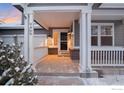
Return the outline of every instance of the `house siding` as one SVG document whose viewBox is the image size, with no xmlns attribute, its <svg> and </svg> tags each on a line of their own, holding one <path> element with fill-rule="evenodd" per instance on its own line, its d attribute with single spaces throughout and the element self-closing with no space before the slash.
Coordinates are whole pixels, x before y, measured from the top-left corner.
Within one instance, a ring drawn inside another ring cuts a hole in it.
<svg viewBox="0 0 124 93">
<path fill-rule="evenodd" d="M 124 24 L 117 24 L 119 25 L 115 25 L 115 46 L 124 46 Z"/>
<path fill-rule="evenodd" d="M 114 23 L 114 34 L 115 46 L 124 46 L 124 23 L 123 25 L 122 21 L 118 20 L 112 20 L 114 21 L 110 20 L 93 20 L 92 23 Z M 75 39 L 74 43 L 75 41 L 75 46 L 79 46 L 79 42 L 80 38 L 79 37 L 80 35 L 79 26 L 77 26 L 77 22 L 75 22 L 75 34 L 74 32 L 75 36 L 74 34 L 75 38 L 74 41 Z M 75 60 L 79 59 L 79 49 L 70 49 L 70 55 L 71 59 Z"/>
<path fill-rule="evenodd" d="M 39 60 L 43 57 L 47 55 L 48 55 L 48 48 L 45 46 L 43 46 L 45 42 L 46 38 L 47 40 L 48 31 L 46 31 L 42 29 L 35 29 L 34 32 L 34 61 L 38 61 Z M 12 35 L 17 35 L 18 39 L 18 41 L 19 45 L 22 41 L 24 44 L 24 29 L 0 29 L 0 39 L 2 39 L 3 40 L 5 44 L 12 44 L 16 41 L 14 41 L 14 36 Z M 22 46 L 21 51 L 22 49 L 21 54 L 24 54 L 24 46 Z"/>
<path fill-rule="evenodd" d="M 92 23 L 114 23 L 114 34 L 115 46 L 124 46 L 124 25 L 121 20 L 93 20 Z M 79 46 L 79 45 L 80 41 L 79 43 L 80 37 L 80 30 L 79 32 L 80 28 L 79 30 L 79 24 L 77 20 L 75 20 L 75 22 L 74 29 L 75 27 L 74 32 L 74 46 L 77 46 L 75 47 Z"/>
<path fill-rule="evenodd" d="M 24 34 L 24 29 L 0 29 L 0 35 L 17 35 L 15 34 L 19 35 Z M 41 29 L 34 29 L 34 34 L 48 34 L 49 32 L 45 30 Z"/>
<path fill-rule="evenodd" d="M 75 20 L 74 23 L 74 46 L 79 46 L 79 45 L 80 41 L 79 43 L 80 37 L 80 33 L 79 24 L 78 20 Z"/>
</svg>

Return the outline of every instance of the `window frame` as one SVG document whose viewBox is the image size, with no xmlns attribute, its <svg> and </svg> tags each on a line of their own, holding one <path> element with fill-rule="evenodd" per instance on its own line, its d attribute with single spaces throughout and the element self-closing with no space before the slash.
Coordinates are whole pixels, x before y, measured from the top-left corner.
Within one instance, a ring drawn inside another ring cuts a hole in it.
<svg viewBox="0 0 124 93">
<path fill-rule="evenodd" d="M 97 41 L 97 45 L 91 45 L 94 46 L 104 46 L 102 45 L 101 44 L 101 37 L 108 37 L 106 36 L 110 37 L 111 35 L 112 39 L 112 45 L 111 46 L 114 46 L 115 45 L 114 32 L 114 23 L 91 23 L 91 28 L 93 26 L 97 26 L 98 30 L 98 31 L 97 35 L 92 35 L 92 31 L 91 34 L 91 38 L 92 40 L 92 36 L 97 36 L 98 40 Z M 112 26 L 112 32 L 111 33 L 113 34 L 109 35 L 101 35 L 101 30 L 102 32 L 101 27 L 103 26 Z M 111 45 L 103 45 L 105 46 L 109 46 Z"/>
</svg>

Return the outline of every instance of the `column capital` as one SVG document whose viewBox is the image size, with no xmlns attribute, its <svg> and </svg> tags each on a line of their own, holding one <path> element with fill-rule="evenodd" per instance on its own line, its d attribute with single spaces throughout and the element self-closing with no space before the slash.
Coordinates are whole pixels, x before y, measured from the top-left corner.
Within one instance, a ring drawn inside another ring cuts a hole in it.
<svg viewBox="0 0 124 93">
<path fill-rule="evenodd" d="M 87 10 L 82 9 L 81 12 L 83 14 L 87 14 L 85 13 L 91 14 L 92 12 L 92 10 L 91 9 Z"/>
</svg>

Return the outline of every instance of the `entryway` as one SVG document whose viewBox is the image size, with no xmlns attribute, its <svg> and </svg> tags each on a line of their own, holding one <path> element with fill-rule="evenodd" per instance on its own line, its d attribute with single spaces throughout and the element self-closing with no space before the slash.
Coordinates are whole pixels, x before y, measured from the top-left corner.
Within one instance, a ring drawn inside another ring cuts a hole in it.
<svg viewBox="0 0 124 93">
<path fill-rule="evenodd" d="M 69 57 L 69 53 L 68 44 L 68 32 L 60 32 L 59 39 L 60 43 L 59 41 L 58 55 L 61 56 L 65 56 Z"/>
</svg>

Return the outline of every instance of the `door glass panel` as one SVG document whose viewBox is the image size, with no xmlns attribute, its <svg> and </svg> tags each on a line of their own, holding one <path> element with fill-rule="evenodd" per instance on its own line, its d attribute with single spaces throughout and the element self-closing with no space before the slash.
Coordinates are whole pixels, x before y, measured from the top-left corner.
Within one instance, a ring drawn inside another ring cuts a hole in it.
<svg viewBox="0 0 124 93">
<path fill-rule="evenodd" d="M 67 42 L 61 42 L 61 50 L 67 50 Z"/>
<path fill-rule="evenodd" d="M 61 40 L 63 40 L 67 41 L 67 33 L 62 32 L 61 35 Z"/>
<path fill-rule="evenodd" d="M 61 36 L 59 37 L 61 37 L 60 44 L 60 49 L 63 50 L 67 50 L 67 33 L 65 32 L 61 32 Z"/>
</svg>

